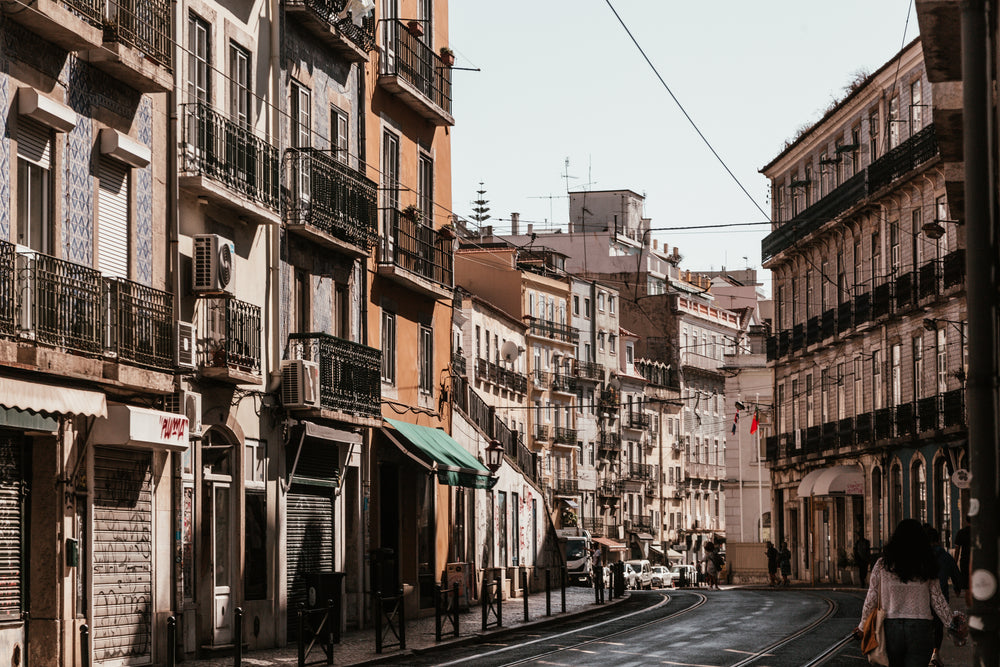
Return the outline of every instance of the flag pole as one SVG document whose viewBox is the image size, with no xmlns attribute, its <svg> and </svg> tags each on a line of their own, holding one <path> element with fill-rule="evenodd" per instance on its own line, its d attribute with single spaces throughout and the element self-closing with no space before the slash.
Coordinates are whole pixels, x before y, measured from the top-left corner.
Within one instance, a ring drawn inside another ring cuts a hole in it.
<svg viewBox="0 0 1000 667">
<path fill-rule="evenodd" d="M 737 428 L 738 469 L 739 471 L 739 499 L 740 517 L 739 521 L 740 527 L 739 533 L 741 542 L 745 541 L 744 526 L 744 486 L 742 462 L 742 443 L 741 430 Z M 741 402 L 738 397 L 737 403 Z"/>
<path fill-rule="evenodd" d="M 758 423 L 757 430 L 755 434 L 756 456 L 757 462 L 759 517 L 760 534 L 759 537 L 760 541 L 763 541 L 763 512 L 762 489 L 762 475 L 761 471 L 762 463 L 760 456 L 760 426 L 758 417 Z M 759 393 L 757 393 L 755 401 L 755 414 L 759 413 Z M 774 517 L 772 517 L 772 528 L 774 524 Z M 772 535 L 772 543 L 775 537 Z"/>
</svg>

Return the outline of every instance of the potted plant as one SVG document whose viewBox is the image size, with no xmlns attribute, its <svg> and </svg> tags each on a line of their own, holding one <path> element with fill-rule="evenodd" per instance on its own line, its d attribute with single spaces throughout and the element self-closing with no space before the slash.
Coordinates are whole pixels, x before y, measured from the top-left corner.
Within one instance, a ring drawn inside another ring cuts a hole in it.
<svg viewBox="0 0 1000 667">
<path fill-rule="evenodd" d="M 421 213 L 420 209 L 416 206 L 412 204 L 405 207 L 400 213 L 402 217 L 413 222 L 419 222 L 421 218 Z"/>
<path fill-rule="evenodd" d="M 454 66 L 455 60 L 455 55 L 453 51 L 447 46 L 443 46 L 440 50 L 440 57 L 444 65 L 449 68 Z"/>
<path fill-rule="evenodd" d="M 438 229 L 438 234 L 442 239 L 451 240 L 456 238 L 456 233 L 454 228 L 452 224 L 447 224 Z"/>
<path fill-rule="evenodd" d="M 407 22 L 407 28 L 408 32 L 415 37 L 422 37 L 424 33 L 424 28 L 422 22 L 414 19 Z"/>
</svg>

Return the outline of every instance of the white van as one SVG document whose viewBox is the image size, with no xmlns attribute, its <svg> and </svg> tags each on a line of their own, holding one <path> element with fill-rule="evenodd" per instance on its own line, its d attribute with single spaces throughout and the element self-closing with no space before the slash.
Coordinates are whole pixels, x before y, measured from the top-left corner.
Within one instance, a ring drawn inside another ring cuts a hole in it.
<svg viewBox="0 0 1000 667">
<path fill-rule="evenodd" d="M 649 560 L 643 559 L 625 561 L 636 573 L 633 588 L 647 590 L 652 590 L 652 568 Z"/>
</svg>

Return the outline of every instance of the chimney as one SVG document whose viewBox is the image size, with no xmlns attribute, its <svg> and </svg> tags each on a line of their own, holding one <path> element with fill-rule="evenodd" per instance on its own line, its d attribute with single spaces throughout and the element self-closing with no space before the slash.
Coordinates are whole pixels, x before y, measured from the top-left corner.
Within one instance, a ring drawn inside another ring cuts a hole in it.
<svg viewBox="0 0 1000 667">
<path fill-rule="evenodd" d="M 482 228 L 482 235 L 485 237 L 493 237 L 493 225 L 487 225 Z"/>
<path fill-rule="evenodd" d="M 527 226 L 527 234 L 530 235 L 533 233 L 533 225 L 532 223 L 528 223 Z"/>
<path fill-rule="evenodd" d="M 657 250 L 658 248 L 658 243 L 657 239 L 653 238 L 652 243 L 653 250 Z"/>
<path fill-rule="evenodd" d="M 519 212 L 511 212 L 511 234 L 515 236 L 519 234 Z"/>
</svg>

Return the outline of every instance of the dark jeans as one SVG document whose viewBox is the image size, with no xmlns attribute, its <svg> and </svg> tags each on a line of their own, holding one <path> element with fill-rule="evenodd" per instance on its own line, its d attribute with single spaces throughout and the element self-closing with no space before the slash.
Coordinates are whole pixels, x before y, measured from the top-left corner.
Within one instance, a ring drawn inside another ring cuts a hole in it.
<svg viewBox="0 0 1000 667">
<path fill-rule="evenodd" d="M 889 667 L 927 667 L 934 649 L 933 623 L 928 619 L 894 619 L 886 618 L 884 625 L 886 648 L 889 659 Z"/>
</svg>

